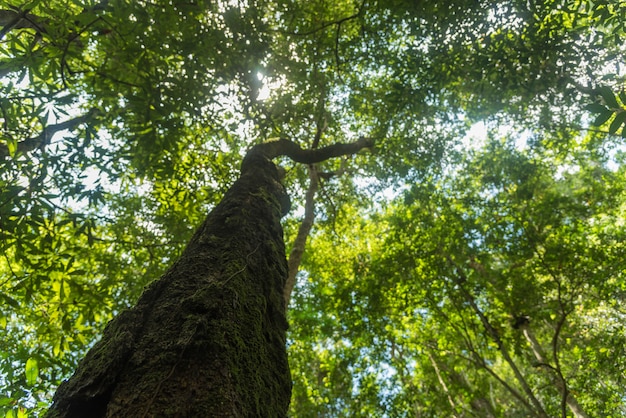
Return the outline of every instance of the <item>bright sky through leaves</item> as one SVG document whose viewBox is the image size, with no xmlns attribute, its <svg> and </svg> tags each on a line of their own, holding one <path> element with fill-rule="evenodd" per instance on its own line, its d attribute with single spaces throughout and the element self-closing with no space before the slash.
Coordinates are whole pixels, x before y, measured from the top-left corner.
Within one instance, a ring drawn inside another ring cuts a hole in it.
<svg viewBox="0 0 626 418">
<path fill-rule="evenodd" d="M 606 0 L 494 1 L 199 1 L 52 0 L 0 4 L 0 328 L 0 416 L 37 415 L 47 407 L 53 388 L 68 375 L 111 317 L 134 303 L 144 287 L 159 276 L 176 259 L 195 228 L 236 179 L 243 154 L 254 144 L 284 136 L 307 148 L 371 137 L 377 141 L 374 151 L 319 164 L 320 186 L 315 198 L 315 217 L 289 310 L 290 363 L 294 385 L 290 414 L 295 417 L 392 416 L 482 416 L 626 416 L 623 392 L 626 367 L 624 220 L 626 216 L 624 141 L 626 134 L 625 45 L 626 3 Z M 307 167 L 284 160 L 293 209 L 283 220 L 287 245 L 291 246 L 300 225 L 309 178 Z"/>
</svg>

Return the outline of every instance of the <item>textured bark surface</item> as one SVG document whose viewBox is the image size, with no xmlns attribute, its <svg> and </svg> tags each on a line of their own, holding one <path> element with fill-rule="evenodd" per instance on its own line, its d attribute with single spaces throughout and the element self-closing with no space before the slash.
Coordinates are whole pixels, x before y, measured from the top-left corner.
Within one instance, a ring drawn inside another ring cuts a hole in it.
<svg viewBox="0 0 626 418">
<path fill-rule="evenodd" d="M 289 211 L 289 198 L 280 182 L 279 171 L 270 159 L 284 154 L 297 161 L 314 163 L 330 157 L 353 153 L 372 144 L 370 140 L 362 139 L 352 144 L 339 144 L 309 152 L 285 139 L 253 147 L 243 160 L 240 177 L 198 229 L 180 258 L 161 278 L 146 289 L 135 307 L 122 313 L 108 324 L 102 338 L 87 354 L 72 377 L 59 386 L 47 418 L 160 417 L 285 417 L 290 402 L 291 382 L 286 353 L 286 322 L 283 290 L 287 274 L 287 264 L 280 218 Z"/>
<path fill-rule="evenodd" d="M 280 217 L 288 210 L 288 198 L 279 181 L 278 172 L 273 163 L 262 155 L 248 157 L 241 176 L 197 231 L 181 257 L 162 278 L 146 290 L 135 307 L 121 314 L 107 326 L 102 339 L 87 355 L 72 378 L 62 384 L 55 395 L 48 417 L 282 417 L 286 415 L 290 397 L 291 385 L 285 346 L 286 323 L 283 290 L 287 269 Z"/>
</svg>

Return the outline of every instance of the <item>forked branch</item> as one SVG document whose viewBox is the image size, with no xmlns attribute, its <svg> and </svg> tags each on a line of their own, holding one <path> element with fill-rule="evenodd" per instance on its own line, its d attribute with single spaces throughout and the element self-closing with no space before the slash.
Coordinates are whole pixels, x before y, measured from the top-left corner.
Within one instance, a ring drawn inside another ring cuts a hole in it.
<svg viewBox="0 0 626 418">
<path fill-rule="evenodd" d="M 285 306 L 288 306 L 292 291 L 295 284 L 296 275 L 303 255 L 306 242 L 314 221 L 314 197 L 319 185 L 319 174 L 314 164 L 330 158 L 353 154 L 364 148 L 373 147 L 373 139 L 363 137 L 355 142 L 346 144 L 335 144 L 327 147 L 304 150 L 297 144 L 287 139 L 281 139 L 257 145 L 249 151 L 243 161 L 241 170 L 242 174 L 255 164 L 257 158 L 270 160 L 279 156 L 286 156 L 297 162 L 309 164 L 309 171 L 310 183 L 306 193 L 305 210 L 304 218 L 301 224 L 290 255 L 288 265 L 288 277 L 284 289 Z M 320 130 L 315 139 L 319 139 Z M 313 141 L 315 147 L 318 141 Z"/>
</svg>

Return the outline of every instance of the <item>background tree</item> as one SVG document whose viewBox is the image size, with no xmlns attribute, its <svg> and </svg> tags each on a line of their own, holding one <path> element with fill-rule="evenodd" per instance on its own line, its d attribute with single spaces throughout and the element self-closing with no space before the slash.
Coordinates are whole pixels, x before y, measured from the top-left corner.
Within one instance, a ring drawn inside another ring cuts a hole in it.
<svg viewBox="0 0 626 418">
<path fill-rule="evenodd" d="M 235 179 L 241 157 L 252 144 L 283 136 L 307 148 L 369 136 L 377 139 L 376 157 L 327 162 L 316 169 L 345 175 L 321 177 L 316 206 L 317 220 L 290 304 L 289 352 L 294 381 L 293 415 L 403 415 L 411 413 L 498 416 L 571 413 L 570 398 L 591 416 L 624 407 L 615 394 L 623 375 L 618 348 L 624 336 L 619 305 L 622 295 L 620 228 L 623 220 L 621 136 L 624 130 L 623 58 L 625 5 L 608 1 L 482 2 L 324 1 L 172 2 L 101 1 L 6 2 L 0 11 L 0 118 L 0 230 L 1 310 L 0 377 L 2 413 L 45 409 L 53 386 L 69 375 L 109 318 L 134 302 L 144 287 L 177 258 L 194 230 Z M 286 184 L 297 209 L 308 183 L 304 167 L 287 165 Z M 479 121 L 490 133 L 486 151 L 465 133 Z M 301 212 L 296 209 L 284 222 L 288 243 L 294 237 Z M 541 361 L 533 351 L 533 336 L 544 351 Z M 579 383 L 596 367 L 594 385 Z"/>
</svg>

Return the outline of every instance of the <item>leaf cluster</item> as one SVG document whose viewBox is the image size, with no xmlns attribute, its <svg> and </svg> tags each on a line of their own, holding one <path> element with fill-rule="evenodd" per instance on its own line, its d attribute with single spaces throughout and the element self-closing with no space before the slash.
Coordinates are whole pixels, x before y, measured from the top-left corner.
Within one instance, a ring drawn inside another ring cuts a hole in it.
<svg viewBox="0 0 626 418">
<path fill-rule="evenodd" d="M 514 316 L 530 316 L 534 332 L 545 347 L 558 340 L 562 374 L 576 391 L 595 364 L 608 376 L 578 400 L 598 415 L 622 406 L 612 394 L 621 363 L 610 369 L 622 339 L 617 310 L 622 296 L 620 228 L 623 222 L 621 137 L 626 129 L 623 66 L 626 5 L 610 1 L 324 1 L 261 0 L 231 1 L 32 0 L 0 6 L 0 301 L 0 375 L 0 414 L 44 409 L 52 386 L 68 374 L 109 318 L 134 301 L 143 288 L 173 261 L 204 215 L 233 183 L 246 149 L 272 138 L 289 138 L 305 150 L 364 137 L 376 139 L 375 152 L 320 164 L 319 172 L 345 174 L 321 180 L 317 209 L 318 219 L 292 308 L 292 366 L 296 377 L 293 414 L 358 415 L 458 414 L 468 409 L 488 417 L 488 387 L 497 386 L 498 412 L 528 410 L 489 370 L 508 383 L 514 375 L 471 303 L 486 315 L 533 388 L 552 385 L 544 405 L 557 415 L 559 394 L 549 373 L 538 372 L 521 336 L 508 325 Z M 288 241 L 296 234 L 307 178 L 304 168 L 288 162 L 286 184 L 294 200 L 292 215 L 285 220 Z M 465 135 L 479 121 L 494 137 L 486 147 Z M 556 341 L 553 327 L 564 318 Z M 460 288 L 459 271 L 468 279 Z"/>
</svg>

